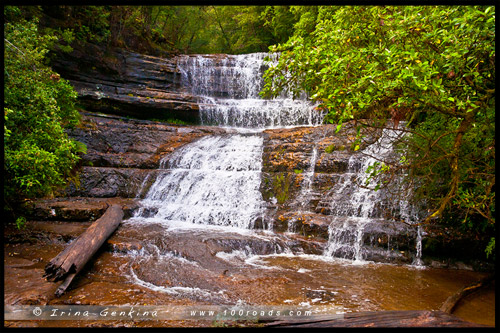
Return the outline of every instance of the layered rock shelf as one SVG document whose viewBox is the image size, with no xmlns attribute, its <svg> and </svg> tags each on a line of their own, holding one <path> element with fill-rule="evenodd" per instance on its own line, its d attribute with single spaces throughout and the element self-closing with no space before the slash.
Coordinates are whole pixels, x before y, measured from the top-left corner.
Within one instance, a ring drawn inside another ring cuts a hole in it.
<svg viewBox="0 0 500 333">
<path fill-rule="evenodd" d="M 212 135 L 225 132 L 215 127 L 191 127 L 166 124 L 152 121 L 134 120 L 123 117 L 103 116 L 90 113 L 83 113 L 83 121 L 80 127 L 70 130 L 69 135 L 75 139 L 87 145 L 87 154 L 82 156 L 83 165 L 79 184 L 73 184 L 66 190 L 66 195 L 71 196 L 96 197 L 121 197 L 132 198 L 140 196 L 142 187 L 147 188 L 147 179 L 155 180 L 152 176 L 159 167 L 160 160 L 180 147 L 206 135 Z"/>
<path fill-rule="evenodd" d="M 78 184 L 70 184 L 65 193 L 66 199 L 40 201 L 32 208 L 33 218 L 51 220 L 96 220 L 113 200 L 130 200 L 124 204 L 126 216 L 131 216 L 159 173 L 160 160 L 187 144 L 208 135 L 224 135 L 229 130 L 216 127 L 169 125 L 164 123 L 84 112 L 82 124 L 69 132 L 70 137 L 87 144 L 87 154 L 83 155 L 81 174 Z M 331 189 L 340 183 L 342 175 L 347 171 L 350 158 L 357 153 L 350 148 L 357 132 L 354 124 L 347 124 L 339 133 L 335 133 L 336 127 L 331 125 L 268 130 L 264 132 L 261 192 L 267 206 L 264 220 L 256 222 L 256 228 L 270 228 L 276 232 L 291 232 L 317 245 L 303 246 L 308 251 L 318 253 L 317 241 L 324 248 L 329 237 L 329 226 L 332 222 L 330 202 L 337 199 Z M 397 250 L 405 251 L 414 246 L 414 235 L 405 238 L 405 231 L 383 222 L 368 227 L 364 243 L 373 248 L 387 249 L 389 245 Z M 373 142 L 379 132 L 366 133 L 362 145 L 366 146 Z M 397 261 L 410 262 L 412 257 L 403 255 Z M 384 259 L 371 256 L 378 261 Z M 316 152 L 313 161 L 313 148 Z"/>
<path fill-rule="evenodd" d="M 175 58 L 163 58 L 139 54 L 119 49 L 105 51 L 96 45 L 87 45 L 85 51 L 76 49 L 69 54 L 60 54 L 53 62 L 52 67 L 72 84 L 79 95 L 79 102 L 84 106 L 86 110 L 124 116 L 130 116 L 141 119 L 177 119 L 192 123 L 199 123 L 199 107 L 196 96 L 189 94 L 180 84 L 180 75 L 177 69 Z"/>
</svg>

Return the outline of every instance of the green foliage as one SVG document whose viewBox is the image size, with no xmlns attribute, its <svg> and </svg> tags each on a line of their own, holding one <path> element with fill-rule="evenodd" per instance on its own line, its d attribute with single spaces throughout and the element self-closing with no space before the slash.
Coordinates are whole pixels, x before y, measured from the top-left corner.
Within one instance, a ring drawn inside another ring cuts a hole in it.
<svg viewBox="0 0 500 333">
<path fill-rule="evenodd" d="M 273 187 L 274 194 L 276 198 L 278 203 L 281 204 L 285 203 L 289 196 L 289 190 L 291 183 L 290 177 L 289 176 L 284 174 L 285 173 L 279 173 L 281 174 L 277 174 L 272 183 Z"/>
<path fill-rule="evenodd" d="M 16 223 L 15 223 L 17 228 L 20 229 L 24 228 L 26 224 L 27 220 L 26 219 L 24 216 L 21 216 L 16 219 Z"/>
<path fill-rule="evenodd" d="M 185 125 L 189 125 L 189 123 L 179 119 L 174 118 L 162 119 L 153 118 L 152 121 L 162 122 L 170 124 Z"/>
<path fill-rule="evenodd" d="M 68 53 L 73 52 L 73 47 L 72 49 L 71 44 L 75 39 L 75 37 L 72 29 L 64 29 L 58 28 L 56 29 L 46 28 L 43 34 L 56 36 L 58 37 L 58 41 L 56 43 L 55 47 L 63 52 Z"/>
<path fill-rule="evenodd" d="M 22 12 L 20 8 L 16 6 L 4 6 L 4 18 L 6 22 L 14 20 L 18 20 L 22 18 Z"/>
<path fill-rule="evenodd" d="M 78 154 L 86 151 L 84 145 L 68 138 L 63 128 L 77 125 L 80 117 L 74 106 L 77 94 L 69 84 L 44 64 L 44 59 L 49 49 L 58 38 L 51 35 L 39 35 L 36 21 L 30 22 L 21 20 L 16 23 L 5 23 L 4 38 L 5 42 L 4 93 L 4 196 L 7 201 L 43 196 L 52 194 L 74 177 L 73 170 L 79 159 Z"/>
<path fill-rule="evenodd" d="M 315 30 L 316 23 L 318 16 L 318 6 L 291 6 L 290 11 L 294 15 L 296 22 L 294 26 L 295 34 L 303 37 L 307 36 Z M 325 10 L 325 8 L 322 9 Z"/>
<path fill-rule="evenodd" d="M 69 51 L 71 42 L 105 43 L 134 51 L 153 54 L 172 53 L 224 53 L 237 54 L 255 52 L 265 52 L 271 44 L 284 42 L 291 36 L 293 24 L 307 15 L 301 16 L 306 9 L 291 8 L 287 6 L 40 6 L 36 7 L 26 6 L 20 12 L 9 11 L 10 17 L 19 16 L 40 17 L 47 34 L 61 36 L 60 50 Z"/>
<path fill-rule="evenodd" d="M 110 35 L 110 26 L 109 22 L 110 8 L 107 6 L 47 6 L 45 8 L 46 12 L 50 12 L 57 17 L 62 19 L 65 23 L 66 28 L 71 29 L 77 41 L 84 42 L 100 42 L 107 41 Z"/>
<path fill-rule="evenodd" d="M 378 191 L 383 185 L 387 183 L 387 180 L 382 180 L 380 176 L 384 174 L 386 174 L 390 172 L 390 166 L 386 164 L 383 162 L 375 161 L 373 164 L 369 165 L 365 171 L 368 175 L 367 179 L 365 180 L 365 184 L 360 184 L 368 187 L 375 179 L 377 180 L 374 188 L 372 188 L 376 191 Z"/>
<path fill-rule="evenodd" d="M 384 161 L 389 170 L 380 168 L 382 164 L 371 169 L 373 179 L 389 174 L 408 174 L 407 186 L 414 186 L 414 200 L 425 203 L 430 210 L 425 222 L 441 217 L 441 221 L 479 239 L 488 238 L 494 232 L 495 212 L 495 120 L 495 7 L 477 6 L 343 6 L 327 7 L 319 7 L 316 16 L 312 14 L 296 23 L 294 34 L 287 42 L 270 48 L 271 52 L 280 52 L 279 61 L 266 72 L 262 96 L 273 97 L 285 89 L 297 95 L 303 90 L 307 91 L 312 99 L 321 103 L 320 107 L 329 111 L 325 121 L 341 124 L 352 119 L 377 118 L 376 126 L 383 126 L 390 119 L 396 128 L 400 122 L 406 121 L 407 136 L 400 145 L 403 156 L 398 162 Z"/>
<path fill-rule="evenodd" d="M 325 148 L 325 152 L 329 154 L 334 152 L 335 151 L 343 151 L 345 150 L 345 146 L 344 145 L 336 146 L 335 144 L 331 144 L 333 145 L 330 145 Z"/>
<path fill-rule="evenodd" d="M 298 17 L 292 12 L 292 8 L 288 6 L 265 6 L 264 10 L 260 14 L 260 19 L 263 20 L 263 27 L 259 28 L 269 28 L 268 33 L 270 39 L 271 37 L 272 44 L 284 43 L 291 35 L 291 28 L 300 17 Z"/>
<path fill-rule="evenodd" d="M 197 31 L 188 31 L 191 35 L 190 39 L 192 47 L 190 49 L 184 48 L 185 51 L 196 53 L 222 53 L 237 54 L 267 51 L 270 44 L 286 40 L 290 35 L 290 30 L 286 28 L 293 18 L 287 7 L 277 6 L 208 6 L 206 7 L 195 7 L 199 12 L 199 17 L 197 21 Z"/>
<path fill-rule="evenodd" d="M 494 252 L 495 248 L 495 237 L 492 237 L 489 242 L 487 247 L 486 248 L 485 252 L 486 252 L 487 257 L 490 257 L 493 253 L 493 260 L 495 256 Z"/>
<path fill-rule="evenodd" d="M 325 148 L 325 152 L 329 154 L 336 150 L 336 146 L 333 144 Z"/>
<path fill-rule="evenodd" d="M 347 120 L 361 117 L 372 112 L 379 112 L 383 115 L 388 115 L 388 107 L 403 112 L 410 107 L 416 113 L 429 107 L 452 111 L 455 107 L 460 110 L 477 109 L 479 97 L 473 86 L 466 84 L 468 79 L 483 76 L 475 80 L 475 84 L 484 86 L 493 82 L 494 73 L 484 71 L 489 67 L 494 51 L 494 8 L 486 12 L 473 7 L 372 7 L 319 7 L 319 19 L 313 32 L 309 33 L 301 27 L 287 43 L 271 49 L 282 52 L 278 66 L 271 68 L 268 72 L 265 93 L 275 96 L 280 90 L 289 89 L 298 92 L 303 89 L 311 93 L 314 100 L 321 101 L 329 111 L 332 120 Z"/>
</svg>

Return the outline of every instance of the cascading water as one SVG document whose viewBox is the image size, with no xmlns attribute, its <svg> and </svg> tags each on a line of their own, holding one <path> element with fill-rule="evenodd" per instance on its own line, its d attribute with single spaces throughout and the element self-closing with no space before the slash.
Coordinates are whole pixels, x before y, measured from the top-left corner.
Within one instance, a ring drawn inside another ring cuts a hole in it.
<svg viewBox="0 0 500 333">
<path fill-rule="evenodd" d="M 210 56 L 204 55 L 182 56 L 178 57 L 178 67 L 181 73 L 181 85 L 191 88 L 191 93 L 200 97 L 200 105 L 201 123 L 207 125 L 229 126 L 256 129 L 304 125 L 312 126 L 321 124 L 324 115 L 314 109 L 314 105 L 305 97 L 294 99 L 287 95 L 283 95 L 271 100 L 259 98 L 259 93 L 264 85 L 262 76 L 266 67 L 264 60 L 268 53 L 254 53 L 245 55 L 229 56 Z"/>
<path fill-rule="evenodd" d="M 416 254 L 415 259 L 413 263 L 416 266 L 422 266 L 423 264 L 421 259 L 422 253 L 422 232 L 420 224 L 418 227 L 417 225 L 417 230 L 416 249 Z"/>
<path fill-rule="evenodd" d="M 192 223 L 226 226 L 233 226 L 246 229 L 252 228 L 255 220 L 262 217 L 263 211 L 262 197 L 259 190 L 262 159 L 262 137 L 255 135 L 246 135 L 238 134 L 203 138 L 178 150 L 172 155 L 161 161 L 162 170 L 146 195 L 142 203 L 143 207 L 137 211 L 136 216 L 161 221 Z"/>
<path fill-rule="evenodd" d="M 310 199 L 310 192 L 311 194 L 315 170 L 315 165 L 317 161 L 318 149 L 316 145 L 314 145 L 312 150 L 309 164 L 309 168 L 303 173 L 303 180 L 301 186 L 301 191 L 297 197 L 296 201 L 299 206 L 303 209 L 308 207 Z"/>
<path fill-rule="evenodd" d="M 255 221 L 262 218 L 263 210 L 263 201 L 259 191 L 262 160 L 262 137 L 260 133 L 263 129 L 278 126 L 319 125 L 323 117 L 306 98 L 295 100 L 286 96 L 271 100 L 264 100 L 259 97 L 263 82 L 262 75 L 265 68 L 264 59 L 267 53 L 256 53 L 244 55 L 232 56 L 202 55 L 178 57 L 178 67 L 181 74 L 181 85 L 200 98 L 200 116 L 203 124 L 252 129 L 254 134 L 229 134 L 222 136 L 205 138 L 184 147 L 161 162 L 161 167 L 167 169 L 160 173 L 143 200 L 143 206 L 135 216 L 162 221 L 180 221 L 190 223 L 230 226 L 248 229 L 253 228 Z"/>
<path fill-rule="evenodd" d="M 377 141 L 366 148 L 363 152 L 364 157 L 353 155 L 349 160 L 348 170 L 340 176 L 339 185 L 333 189 L 330 211 L 333 217 L 329 229 L 329 240 L 325 251 L 325 255 L 352 259 L 359 264 L 366 259 L 369 249 L 365 246 L 366 240 L 365 228 L 373 229 L 387 224 L 383 213 L 384 208 L 397 213 L 406 224 L 414 224 L 418 218 L 416 211 L 406 200 L 402 199 L 392 203 L 386 190 L 382 189 L 375 191 L 366 186 L 370 176 L 368 170 L 374 163 L 388 158 L 394 154 L 392 143 L 402 137 L 401 131 L 394 129 L 384 129 L 381 136 Z M 376 255 L 393 256 L 398 252 L 391 251 L 390 240 L 390 229 L 379 231 L 387 233 L 387 252 Z M 399 228 L 399 232 L 408 226 L 394 221 L 390 221 L 391 228 Z M 422 245 L 417 243 L 417 257 L 419 255 L 418 246 Z"/>
</svg>

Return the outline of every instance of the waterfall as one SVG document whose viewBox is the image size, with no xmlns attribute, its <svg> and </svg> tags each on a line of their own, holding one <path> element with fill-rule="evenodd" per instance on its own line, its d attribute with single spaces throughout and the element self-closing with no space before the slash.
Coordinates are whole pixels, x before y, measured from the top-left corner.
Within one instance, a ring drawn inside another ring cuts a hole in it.
<svg viewBox="0 0 500 333">
<path fill-rule="evenodd" d="M 318 150 L 316 145 L 314 145 L 312 150 L 308 169 L 303 173 L 303 180 L 301 184 L 301 190 L 296 200 L 298 206 L 300 206 L 303 210 L 309 206 L 310 198 L 310 194 L 312 190 L 312 186 L 314 178 L 315 169 L 315 165 L 317 161 Z"/>
<path fill-rule="evenodd" d="M 390 256 L 396 255 L 391 251 L 390 242 L 391 232 L 390 228 L 383 229 L 385 218 L 382 210 L 387 209 L 398 214 L 402 220 L 409 224 L 415 223 L 419 218 L 415 208 L 408 203 L 404 196 L 398 201 L 392 201 L 385 189 L 374 190 L 366 186 L 369 175 L 368 168 L 376 162 L 389 158 L 395 154 L 391 144 L 402 136 L 401 131 L 394 129 L 384 129 L 379 139 L 368 147 L 361 153 L 365 156 L 352 155 L 349 160 L 348 170 L 340 176 L 339 184 L 331 193 L 332 200 L 330 209 L 332 217 L 332 221 L 329 227 L 329 238 L 327 246 L 324 252 L 325 255 L 352 259 L 356 262 L 362 262 L 366 259 L 369 249 L 365 246 L 367 242 L 365 229 L 369 227 L 372 234 L 374 229 L 380 228 L 379 233 L 387 233 L 387 251 L 382 254 L 378 253 L 377 255 Z M 403 229 L 407 226 L 395 221 L 391 221 L 396 229 Z"/>
<path fill-rule="evenodd" d="M 264 203 L 259 189 L 262 163 L 262 149 L 263 139 L 260 133 L 263 128 L 302 125 L 319 125 L 323 117 L 306 98 L 295 100 L 286 96 L 271 100 L 263 100 L 259 96 L 263 83 L 262 75 L 265 69 L 264 58 L 267 53 L 255 53 L 244 55 L 211 55 L 179 56 L 177 60 L 178 68 L 181 74 L 181 85 L 200 98 L 201 123 L 205 124 L 253 129 L 253 133 L 228 134 L 223 136 L 207 137 L 187 145 L 162 160 L 161 165 L 162 170 L 146 194 L 135 217 L 166 223 L 182 223 L 227 226 L 249 229 L 255 227 L 255 222 L 262 218 Z"/>
<path fill-rule="evenodd" d="M 177 62 L 178 67 L 181 74 L 181 85 L 188 88 L 191 93 L 199 97 L 201 123 L 205 125 L 214 125 L 258 129 L 305 125 L 313 126 L 321 124 L 324 115 L 315 109 L 313 104 L 304 96 L 295 100 L 291 96 L 283 95 L 273 99 L 261 99 L 259 93 L 263 87 L 263 80 L 262 76 L 266 68 L 264 60 L 268 53 L 254 53 L 242 55 L 203 55 L 179 56 Z"/>
<path fill-rule="evenodd" d="M 147 218 L 155 221 L 227 226 L 232 226 L 247 229 L 253 228 L 254 222 L 263 215 L 263 200 L 259 190 L 261 173 L 262 157 L 262 138 L 258 135 L 238 135 L 212 136 L 206 137 L 185 146 L 161 161 L 162 171 L 150 188 L 142 202 L 142 208 L 138 210 L 136 217 Z"/>
<path fill-rule="evenodd" d="M 421 258 L 422 254 L 422 232 L 421 227 L 419 224 L 417 227 L 416 252 L 416 255 L 413 264 L 414 265 L 418 267 L 423 265 Z"/>
<path fill-rule="evenodd" d="M 379 196 L 380 194 L 363 187 L 359 187 L 358 184 L 363 184 L 366 179 L 366 175 L 363 171 L 373 162 L 373 158 L 366 158 L 359 169 L 359 157 L 353 155 L 349 160 L 348 169 L 346 173 L 340 177 L 340 186 L 334 189 L 333 198 L 331 205 L 332 222 L 329 227 L 329 238 L 327 246 L 325 250 L 325 255 L 352 259 L 360 262 L 363 258 L 362 250 L 363 234 L 363 230 L 366 224 L 370 222 L 374 217 L 375 209 L 375 204 L 380 200 Z"/>
</svg>

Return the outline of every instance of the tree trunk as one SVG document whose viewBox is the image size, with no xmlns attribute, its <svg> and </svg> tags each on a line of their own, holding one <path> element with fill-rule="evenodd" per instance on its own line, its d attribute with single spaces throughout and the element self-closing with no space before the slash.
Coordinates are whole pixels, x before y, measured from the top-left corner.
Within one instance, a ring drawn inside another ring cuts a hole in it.
<svg viewBox="0 0 500 333">
<path fill-rule="evenodd" d="M 98 250 L 106 240 L 117 228 L 120 224 L 123 217 L 124 213 L 121 207 L 117 205 L 111 205 L 101 217 L 97 220 L 84 232 L 46 265 L 44 277 L 49 281 L 55 281 L 66 279 L 57 290 L 55 295 L 58 297 L 62 295 L 73 279 L 81 270 L 85 265 Z"/>
<path fill-rule="evenodd" d="M 473 283 L 462 288 L 458 291 L 446 299 L 446 300 L 439 310 L 448 313 L 452 313 L 454 309 L 461 299 L 475 291 L 487 285 L 494 280 L 494 274 L 491 274 Z"/>
</svg>

